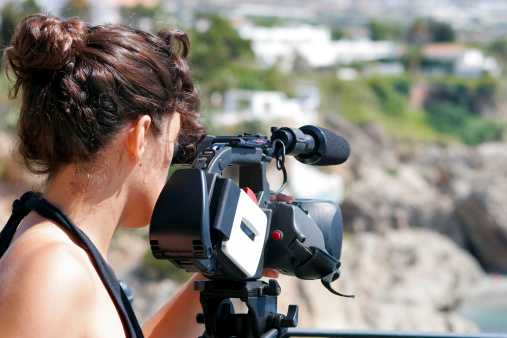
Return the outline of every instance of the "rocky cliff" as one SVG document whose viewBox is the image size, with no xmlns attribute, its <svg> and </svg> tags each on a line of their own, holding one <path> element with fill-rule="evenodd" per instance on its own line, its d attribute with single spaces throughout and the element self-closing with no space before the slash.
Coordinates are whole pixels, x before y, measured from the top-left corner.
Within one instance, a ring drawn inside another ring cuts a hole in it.
<svg viewBox="0 0 507 338">
<path fill-rule="evenodd" d="M 504 195 L 507 190 L 507 143 L 487 143 L 472 147 L 444 147 L 436 145 L 410 144 L 392 141 L 378 126 L 372 126 L 360 128 L 337 118 L 328 120 L 335 129 L 349 140 L 351 147 L 351 157 L 343 166 L 342 170 L 347 177 L 346 199 L 342 206 L 345 230 L 353 232 L 372 231 L 382 234 L 389 229 L 400 229 L 410 227 L 420 227 L 435 230 L 450 237 L 459 245 L 475 256 L 486 271 L 491 272 L 507 273 L 507 203 Z"/>
</svg>

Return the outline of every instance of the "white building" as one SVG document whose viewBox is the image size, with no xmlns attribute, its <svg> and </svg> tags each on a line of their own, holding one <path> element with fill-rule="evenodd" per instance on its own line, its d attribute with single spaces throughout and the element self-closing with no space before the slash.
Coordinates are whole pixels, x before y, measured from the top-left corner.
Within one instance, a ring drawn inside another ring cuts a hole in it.
<svg viewBox="0 0 507 338">
<path fill-rule="evenodd" d="M 224 111 L 213 116 L 214 122 L 221 125 L 234 125 L 245 121 L 258 120 L 266 122 L 271 122 L 282 119 L 294 121 L 301 125 L 312 124 L 317 121 L 318 113 L 318 109 L 320 105 L 320 95 L 317 87 L 310 85 L 299 87 L 297 98 L 288 98 L 286 93 L 275 91 L 257 91 L 251 90 L 231 89 L 225 92 L 224 99 Z"/>
<path fill-rule="evenodd" d="M 486 72 L 494 76 L 499 76 L 502 71 L 500 66 L 497 62 L 495 58 L 485 56 L 480 50 L 474 49 L 468 50 L 455 60 L 454 65 L 454 72 L 456 76 L 465 77 L 480 77 Z"/>
<path fill-rule="evenodd" d="M 488 73 L 494 76 L 499 76 L 502 72 L 501 66 L 498 63 L 494 57 L 484 55 L 482 51 L 458 44 L 454 43 L 431 43 L 424 46 L 423 45 L 422 52 L 425 58 L 450 65 L 454 74 L 459 77 L 466 77 L 470 78 L 479 77 L 486 73 Z M 444 70 L 439 73 L 445 73 L 445 70 Z"/>
<path fill-rule="evenodd" d="M 284 27 L 274 27 L 242 26 L 237 29 L 242 38 L 251 40 L 254 53 L 266 66 L 271 66 L 278 62 L 290 69 L 296 57 L 301 56 L 313 67 L 326 67 L 338 64 L 347 64 L 382 59 L 393 59 L 399 56 L 398 44 L 390 41 L 353 40 L 332 40 L 330 27 L 305 25 L 303 24 L 298 26 Z"/>
</svg>

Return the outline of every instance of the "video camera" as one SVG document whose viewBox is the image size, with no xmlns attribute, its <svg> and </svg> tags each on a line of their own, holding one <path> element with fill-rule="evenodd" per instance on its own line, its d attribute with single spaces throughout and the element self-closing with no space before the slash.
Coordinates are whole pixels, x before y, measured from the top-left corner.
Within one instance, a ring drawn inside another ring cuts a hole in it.
<svg viewBox="0 0 507 338">
<path fill-rule="evenodd" d="M 176 266 L 189 272 L 199 272 L 214 282 L 213 291 L 221 287 L 223 293 L 236 288 L 233 282 L 238 281 L 246 285 L 262 277 L 264 270 L 268 268 L 303 279 L 320 279 L 326 288 L 335 294 L 344 296 L 331 287 L 331 283 L 339 277 L 342 236 L 342 218 L 339 206 L 333 202 L 321 200 L 297 199 L 292 203 L 271 201 L 270 197 L 281 192 L 287 183 L 285 156 L 292 155 L 302 163 L 319 166 L 336 165 L 346 161 L 350 153 L 350 147 L 345 139 L 323 128 L 308 125 L 300 128 L 272 128 L 271 139 L 262 134 L 244 134 L 237 136 L 208 136 L 194 148 L 187 148 L 180 145 L 173 158 L 173 165 L 186 166 L 191 168 L 176 170 L 168 180 L 156 204 L 150 224 L 150 243 L 154 258 L 169 260 Z M 271 191 L 266 177 L 267 167 L 274 158 L 277 169 L 283 172 L 283 185 L 277 192 Z M 224 171 L 231 166 L 239 167 L 239 184 L 223 176 Z M 279 295 L 279 290 L 271 292 L 262 284 L 259 290 L 248 290 L 247 294 L 264 292 Z M 202 293 L 209 288 L 202 285 L 196 287 Z M 213 326 L 213 320 L 205 323 Z"/>
</svg>

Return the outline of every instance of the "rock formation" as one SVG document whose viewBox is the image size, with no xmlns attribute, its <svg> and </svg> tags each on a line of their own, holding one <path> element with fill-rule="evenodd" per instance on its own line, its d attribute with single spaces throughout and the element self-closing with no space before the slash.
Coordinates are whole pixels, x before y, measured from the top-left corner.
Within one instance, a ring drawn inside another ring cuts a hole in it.
<svg viewBox="0 0 507 338">
<path fill-rule="evenodd" d="M 392 228 L 420 227 L 433 229 L 448 236 L 475 256 L 486 271 L 507 273 L 507 211 L 505 199 L 507 188 L 507 143 L 487 143 L 472 147 L 447 147 L 432 145 L 395 143 L 385 135 L 381 128 L 372 126 L 360 128 L 336 118 L 329 121 L 338 132 L 345 136 L 351 145 L 351 156 L 341 170 L 347 177 L 345 200 L 342 206 L 345 230 L 354 232 L 371 231 L 382 233 Z"/>
<path fill-rule="evenodd" d="M 282 297 L 279 310 L 283 310 L 287 303 L 293 302 L 301 306 L 300 326 L 335 329 L 415 330 L 420 331 L 452 331 L 463 332 L 476 330 L 474 325 L 457 316 L 454 311 L 463 300 L 468 290 L 483 278 L 483 274 L 478 264 L 468 254 L 442 235 L 430 230 L 419 229 L 389 230 L 384 235 L 373 233 L 360 233 L 349 236 L 344 240 L 342 259 L 342 276 L 334 285 L 340 292 L 357 295 L 354 299 L 342 298 L 331 294 L 317 281 L 304 281 L 288 277 L 281 277 Z"/>
</svg>

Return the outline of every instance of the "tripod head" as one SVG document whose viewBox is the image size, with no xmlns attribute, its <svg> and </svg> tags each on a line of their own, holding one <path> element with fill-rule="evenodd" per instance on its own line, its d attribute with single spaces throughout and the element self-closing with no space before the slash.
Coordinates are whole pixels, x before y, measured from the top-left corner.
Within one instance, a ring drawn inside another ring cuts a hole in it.
<svg viewBox="0 0 507 338">
<path fill-rule="evenodd" d="M 206 332 L 202 338 L 221 337 L 243 337 L 247 338 L 268 337 L 282 337 L 290 327 L 296 327 L 298 323 L 298 305 L 290 305 L 287 315 L 277 313 L 277 296 L 282 292 L 276 280 L 272 279 L 268 283 L 261 281 L 195 281 L 195 290 L 200 292 L 200 298 L 204 313 L 197 314 L 197 323 L 205 324 Z M 239 298 L 245 303 L 248 309 L 248 314 L 235 314 L 231 298 Z"/>
</svg>

